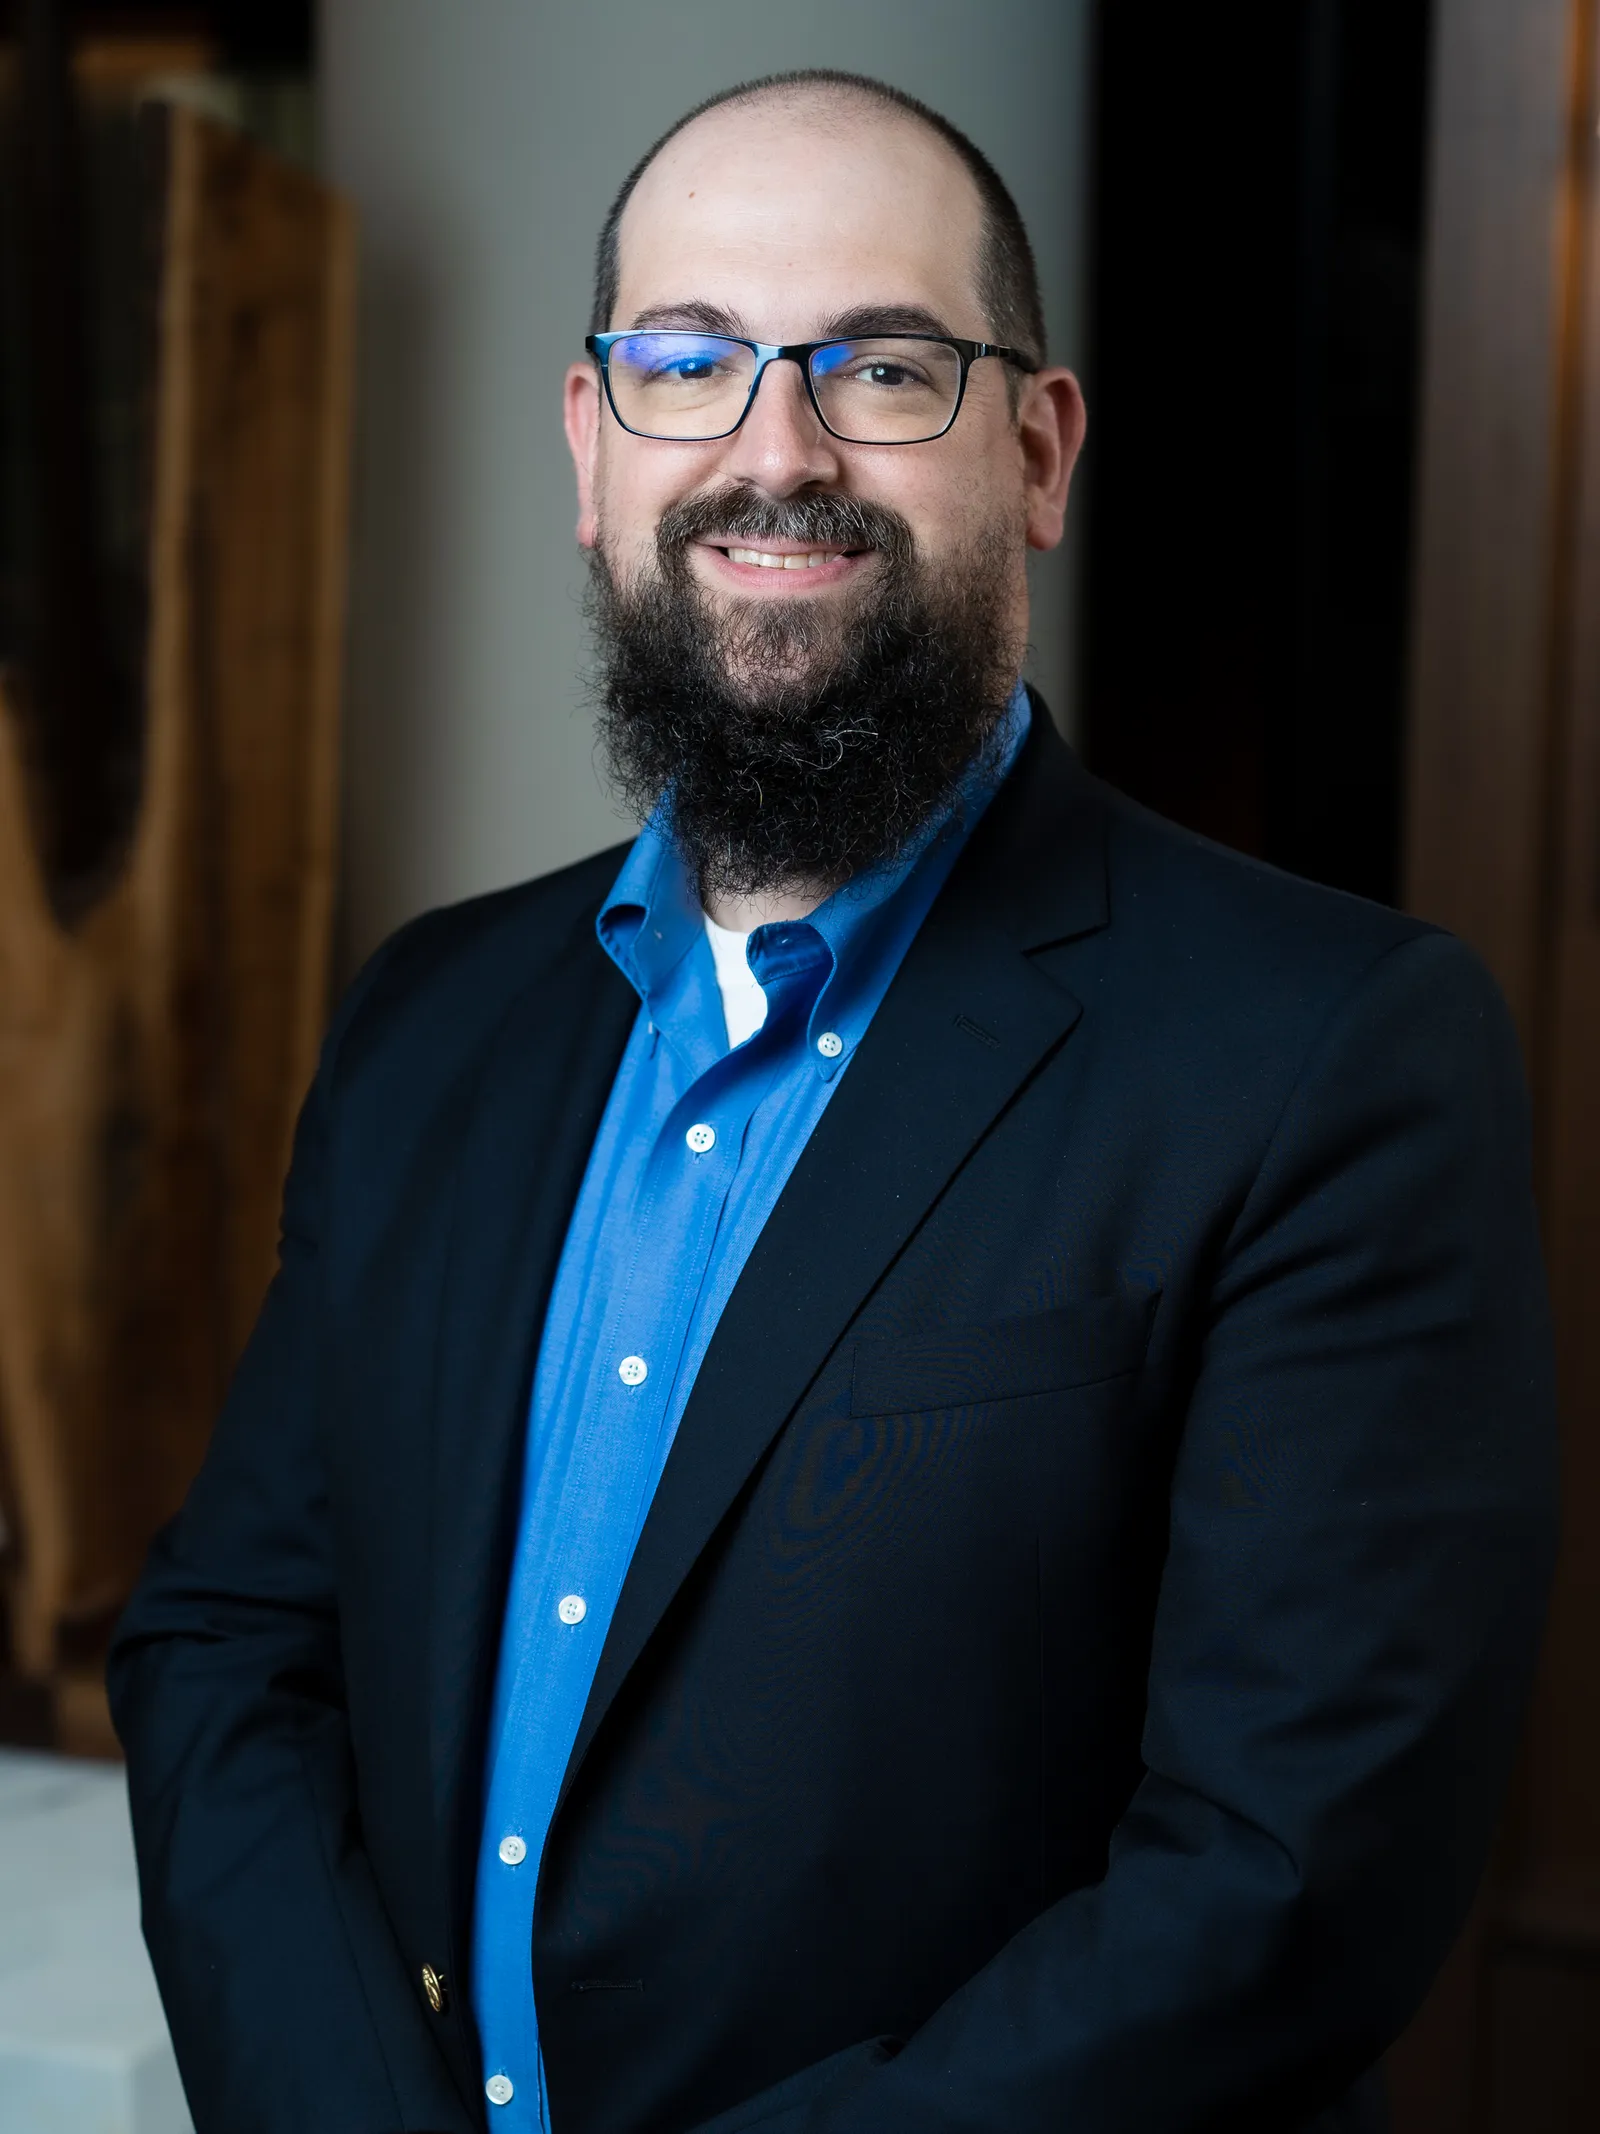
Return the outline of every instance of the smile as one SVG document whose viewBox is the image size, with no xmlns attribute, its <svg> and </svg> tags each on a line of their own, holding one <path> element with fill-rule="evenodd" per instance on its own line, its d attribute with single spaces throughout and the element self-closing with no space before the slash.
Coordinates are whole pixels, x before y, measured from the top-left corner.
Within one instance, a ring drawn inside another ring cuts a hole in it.
<svg viewBox="0 0 1600 2134">
<path fill-rule="evenodd" d="M 793 552 L 778 552 L 752 548 L 728 546 L 724 551 L 731 562 L 766 569 L 802 570 L 821 567 L 837 562 L 851 552 L 842 550 L 809 550 Z"/>
<path fill-rule="evenodd" d="M 808 542 L 775 536 L 740 540 L 721 533 L 693 544 L 700 568 L 710 582 L 734 594 L 765 600 L 829 597 L 872 566 L 880 554 L 873 546 L 851 547 L 837 542 Z"/>
</svg>

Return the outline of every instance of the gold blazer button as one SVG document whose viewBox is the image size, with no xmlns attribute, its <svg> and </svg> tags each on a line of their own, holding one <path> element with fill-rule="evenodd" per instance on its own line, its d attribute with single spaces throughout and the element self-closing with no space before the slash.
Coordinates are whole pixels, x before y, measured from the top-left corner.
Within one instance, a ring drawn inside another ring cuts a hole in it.
<svg viewBox="0 0 1600 2134">
<path fill-rule="evenodd" d="M 448 1989 L 446 1981 L 431 1964 L 424 1963 L 421 1968 L 421 1980 L 424 1992 L 430 2007 L 437 2016 L 445 2013 L 448 2005 Z"/>
</svg>

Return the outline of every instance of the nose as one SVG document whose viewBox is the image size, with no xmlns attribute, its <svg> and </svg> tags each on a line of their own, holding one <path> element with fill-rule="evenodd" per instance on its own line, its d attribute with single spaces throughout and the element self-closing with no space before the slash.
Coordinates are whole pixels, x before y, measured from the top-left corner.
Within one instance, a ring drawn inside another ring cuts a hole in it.
<svg viewBox="0 0 1600 2134">
<path fill-rule="evenodd" d="M 810 485 L 837 481 L 841 467 L 836 441 L 817 417 L 798 363 L 785 359 L 768 363 L 742 425 L 729 439 L 725 464 L 728 475 L 748 482 L 775 496 L 788 496 Z"/>
</svg>

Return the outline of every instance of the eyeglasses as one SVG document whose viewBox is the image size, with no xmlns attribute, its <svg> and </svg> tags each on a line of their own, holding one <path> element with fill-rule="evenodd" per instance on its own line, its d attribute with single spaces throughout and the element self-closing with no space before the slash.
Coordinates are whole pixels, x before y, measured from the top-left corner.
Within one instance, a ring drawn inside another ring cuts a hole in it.
<svg viewBox="0 0 1600 2134">
<path fill-rule="evenodd" d="M 713 441 L 734 433 L 746 415 L 770 363 L 789 360 L 799 365 L 813 409 L 827 430 L 842 441 L 866 444 L 907 444 L 931 441 L 947 433 L 960 410 L 971 365 L 990 356 L 1031 374 L 1038 366 L 1010 347 L 940 336 L 899 334 L 781 345 L 681 330 L 646 330 L 590 335 L 584 347 L 598 361 L 612 413 L 624 429 L 643 438 L 689 442 Z"/>
</svg>

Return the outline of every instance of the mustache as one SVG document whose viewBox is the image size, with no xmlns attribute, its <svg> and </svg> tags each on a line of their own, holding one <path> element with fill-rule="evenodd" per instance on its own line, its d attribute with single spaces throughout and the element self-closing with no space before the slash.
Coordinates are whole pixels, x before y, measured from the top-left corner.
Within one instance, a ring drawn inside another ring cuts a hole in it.
<svg viewBox="0 0 1600 2134">
<path fill-rule="evenodd" d="M 656 542 L 662 572 L 673 575 L 680 571 L 689 545 L 719 538 L 755 543 L 765 539 L 880 553 L 891 568 L 909 564 L 916 547 L 910 526 L 897 512 L 866 500 L 826 491 L 778 498 L 735 481 L 684 499 L 666 510 L 658 524 Z"/>
</svg>

